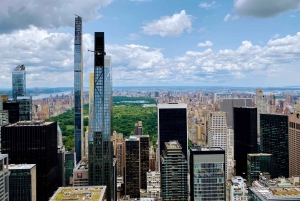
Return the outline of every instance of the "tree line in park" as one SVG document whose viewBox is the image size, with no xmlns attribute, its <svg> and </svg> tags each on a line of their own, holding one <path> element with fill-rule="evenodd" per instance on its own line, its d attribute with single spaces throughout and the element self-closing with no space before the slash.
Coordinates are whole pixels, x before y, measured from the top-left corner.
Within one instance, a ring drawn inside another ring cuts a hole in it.
<svg viewBox="0 0 300 201">
<path fill-rule="evenodd" d="M 150 98 L 136 97 L 118 97 L 113 97 L 112 120 L 112 131 L 117 131 L 117 133 L 123 133 L 124 138 L 127 138 L 134 133 L 134 126 L 138 121 L 142 121 L 143 125 L 143 135 L 150 135 L 150 144 L 155 145 L 157 138 L 157 107 L 143 107 L 144 104 L 156 104 L 155 100 Z M 61 129 L 63 137 L 63 143 L 65 146 L 66 150 L 71 151 L 74 147 L 74 109 L 65 112 L 57 116 L 45 120 L 48 121 L 57 121 Z M 89 111 L 89 105 L 85 103 L 84 108 L 84 133 L 89 121 L 88 117 Z"/>
</svg>

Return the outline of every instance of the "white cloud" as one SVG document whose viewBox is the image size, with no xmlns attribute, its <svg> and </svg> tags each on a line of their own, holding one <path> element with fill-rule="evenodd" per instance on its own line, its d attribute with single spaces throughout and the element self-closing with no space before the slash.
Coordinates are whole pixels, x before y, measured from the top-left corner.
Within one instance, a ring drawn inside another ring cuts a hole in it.
<svg viewBox="0 0 300 201">
<path fill-rule="evenodd" d="M 223 21 L 227 22 L 230 18 L 231 16 L 232 15 L 228 14 L 224 17 Z"/>
<path fill-rule="evenodd" d="M 275 34 L 273 37 L 273 39 L 279 38 L 280 34 Z"/>
<path fill-rule="evenodd" d="M 234 0 L 234 8 L 238 15 L 241 16 L 247 16 L 257 18 L 265 18 L 274 17 L 286 12 L 293 10 L 296 10 L 300 8 L 300 1 L 298 0 L 271 0 L 273 1 L 267 0 Z"/>
<path fill-rule="evenodd" d="M 186 14 L 185 10 L 183 10 L 179 13 L 177 13 L 172 16 L 166 16 L 162 17 L 158 20 L 155 20 L 149 23 L 142 27 L 142 32 L 145 34 L 150 35 L 171 36 L 177 36 L 181 35 L 186 29 L 189 33 L 192 29 L 192 18 L 191 16 Z"/>
<path fill-rule="evenodd" d="M 201 47 L 209 47 L 213 46 L 213 43 L 211 41 L 207 41 L 204 43 L 198 43 L 198 45 L 196 46 Z"/>
<path fill-rule="evenodd" d="M 236 49 L 225 49 L 218 51 L 207 49 L 203 51 L 186 51 L 186 53 L 177 57 L 166 58 L 161 49 L 139 44 L 129 44 L 125 45 L 107 44 L 106 49 L 107 54 L 112 56 L 113 86 L 160 85 L 211 85 L 215 83 L 222 85 L 228 85 L 233 83 L 238 86 L 243 83 L 247 86 L 255 86 L 265 82 L 270 86 L 274 86 L 274 80 L 276 80 L 276 85 L 296 85 L 300 74 L 300 70 L 298 66 L 300 62 L 300 32 L 296 34 L 269 40 L 266 45 L 255 45 L 250 41 L 242 41 L 240 46 Z M 0 34 L 0 42 L 2 49 L 0 56 L 1 75 L 0 76 L 0 86 L 4 88 L 11 88 L 11 69 L 20 64 L 25 64 L 27 71 L 27 83 L 28 87 L 46 87 L 73 86 L 74 67 L 73 60 L 73 35 L 61 33 L 50 33 L 44 30 L 32 26 L 28 29 L 10 34 Z M 87 49 L 93 49 L 93 36 L 89 34 L 83 35 L 84 53 L 84 80 L 85 86 L 88 86 L 88 74 L 93 71 L 93 54 L 87 51 Z M 210 44 L 206 42 L 203 44 Z"/>
<path fill-rule="evenodd" d="M 237 15 L 231 16 L 231 14 L 227 14 L 224 18 L 223 21 L 226 22 L 230 20 L 235 20 L 239 19 L 239 16 Z"/>
<path fill-rule="evenodd" d="M 211 3 L 203 2 L 199 4 L 199 7 L 207 9 L 211 8 L 215 5 L 215 1 L 214 1 Z"/>
<path fill-rule="evenodd" d="M 114 0 L 84 0 L 86 1 L 78 0 L 53 0 L 49 1 L 43 0 L 15 0 L 11 1 L 9 0 L 1 1 L 0 12 L 0 33 L 8 33 L 14 30 L 27 29 L 29 25 L 33 25 L 40 28 L 57 28 L 61 27 L 74 26 L 74 14 L 81 16 L 84 22 L 93 21 L 98 19 L 101 15 L 96 11 L 101 7 L 105 6 L 111 3 Z"/>
</svg>

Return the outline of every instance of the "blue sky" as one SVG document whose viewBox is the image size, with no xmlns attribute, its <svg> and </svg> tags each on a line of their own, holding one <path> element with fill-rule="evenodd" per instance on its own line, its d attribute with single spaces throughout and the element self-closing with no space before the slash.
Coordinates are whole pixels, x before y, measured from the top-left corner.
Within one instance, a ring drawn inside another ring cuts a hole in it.
<svg viewBox="0 0 300 201">
<path fill-rule="evenodd" d="M 87 49 L 93 49 L 93 32 L 101 31 L 105 32 L 106 52 L 112 56 L 113 80 L 113 86 L 230 86 L 273 87 L 295 85 L 300 85 L 299 77 L 300 73 L 300 0 L 223 0 L 207 1 L 195 0 L 189 1 L 175 0 L 99 0 L 54 0 L 50 1 L 42 0 L 4 0 L 0 8 L 0 88 L 11 88 L 11 68 L 23 63 L 27 68 L 27 87 L 46 87 L 73 86 L 73 50 L 74 14 L 80 15 L 83 19 L 84 65 L 84 85 L 88 86 L 90 72 L 93 72 L 93 54 L 89 53 Z"/>
</svg>

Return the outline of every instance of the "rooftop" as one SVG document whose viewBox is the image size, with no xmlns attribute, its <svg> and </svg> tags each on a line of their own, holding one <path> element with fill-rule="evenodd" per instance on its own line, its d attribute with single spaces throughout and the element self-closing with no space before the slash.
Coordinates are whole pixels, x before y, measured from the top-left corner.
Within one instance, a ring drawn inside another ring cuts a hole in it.
<svg viewBox="0 0 300 201">
<path fill-rule="evenodd" d="M 300 200 L 300 188 L 296 187 L 283 187 L 285 188 L 279 187 L 272 188 L 262 187 L 250 187 L 249 190 L 250 190 L 258 196 L 262 201 L 273 200 L 296 200 Z"/>
<path fill-rule="evenodd" d="M 272 156 L 272 154 L 264 153 L 252 153 L 247 155 L 251 156 Z"/>
<path fill-rule="evenodd" d="M 190 150 L 193 151 L 225 151 L 220 147 L 205 147 L 197 146 L 195 147 L 191 147 Z"/>
<path fill-rule="evenodd" d="M 18 170 L 31 169 L 35 166 L 37 165 L 35 164 L 10 164 L 8 168 L 10 170 Z"/>
<path fill-rule="evenodd" d="M 20 65 L 16 67 L 15 67 L 13 71 L 25 71 L 25 67 L 23 63 L 22 65 Z"/>
<path fill-rule="evenodd" d="M 80 162 L 76 165 L 75 170 L 79 170 L 88 169 L 88 160 L 85 158 L 80 161 L 78 161 Z"/>
<path fill-rule="evenodd" d="M 82 186 L 80 187 L 60 187 L 54 194 L 50 199 L 50 201 L 60 201 L 75 200 L 79 201 L 82 200 L 99 201 L 103 201 L 105 198 L 106 188 L 108 187 L 104 186 Z"/>
<path fill-rule="evenodd" d="M 172 141 L 168 142 L 165 142 L 165 146 L 168 148 L 180 148 L 181 150 L 181 147 L 178 141 Z"/>
<path fill-rule="evenodd" d="M 54 122 L 37 121 L 19 121 L 19 122 L 7 125 L 6 127 L 11 127 L 26 126 L 40 126 L 49 125 Z"/>
</svg>

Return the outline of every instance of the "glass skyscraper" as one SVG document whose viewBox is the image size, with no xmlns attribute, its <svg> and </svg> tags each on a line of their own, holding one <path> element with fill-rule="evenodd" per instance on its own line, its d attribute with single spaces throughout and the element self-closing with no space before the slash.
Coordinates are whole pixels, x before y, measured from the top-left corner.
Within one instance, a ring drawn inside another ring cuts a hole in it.
<svg viewBox="0 0 300 201">
<path fill-rule="evenodd" d="M 233 113 L 234 121 L 234 158 L 236 162 L 235 170 L 237 176 L 241 176 L 245 178 L 247 171 L 247 154 L 252 153 L 257 153 L 257 108 L 249 107 L 245 108 L 239 107 L 234 107 Z"/>
<path fill-rule="evenodd" d="M 89 128 L 90 129 L 89 140 L 89 179 L 90 185 L 106 185 L 108 190 L 108 200 L 110 200 L 112 193 L 113 186 L 112 188 L 113 164 L 112 166 L 113 158 L 113 150 L 111 138 L 111 124 L 112 102 L 112 88 L 111 65 L 111 60 L 110 56 L 105 56 L 104 32 L 95 32 L 94 47 L 94 107 L 93 105 L 94 111 L 92 119 L 90 120 L 91 124 Z"/>
<path fill-rule="evenodd" d="M 260 148 L 262 153 L 266 153 L 273 154 L 273 173 L 272 178 L 276 178 L 281 176 L 288 177 L 289 175 L 289 154 L 288 131 L 288 124 L 289 120 L 287 115 L 275 114 L 260 114 Z"/>
<path fill-rule="evenodd" d="M 171 103 L 169 104 L 158 104 L 158 151 L 159 155 L 158 157 L 162 154 L 162 150 L 163 150 L 165 146 L 165 142 L 168 142 L 174 140 L 178 140 L 179 143 L 182 148 L 182 152 L 187 160 L 188 137 L 187 129 L 188 131 L 187 122 L 187 105 L 182 103 Z"/>
<path fill-rule="evenodd" d="M 272 177 L 273 171 L 272 154 L 260 153 L 256 153 L 258 154 L 248 154 L 247 157 L 247 182 L 251 183 L 249 184 L 251 185 L 253 181 L 255 181 L 259 179 L 259 177 L 260 173 L 264 173 L 268 172 Z"/>
<path fill-rule="evenodd" d="M 83 157 L 84 152 L 83 151 L 83 117 L 83 102 L 82 98 L 83 92 L 83 67 L 82 44 L 82 18 L 78 16 L 75 19 L 75 27 L 74 50 L 74 108 L 75 106 L 74 113 L 74 126 L 75 142 L 76 162 L 79 162 Z"/>
<path fill-rule="evenodd" d="M 24 65 L 20 65 L 16 67 L 15 67 L 12 73 L 12 95 L 13 99 L 15 99 L 19 96 L 25 96 L 26 94 L 26 72 L 25 67 Z"/>
<path fill-rule="evenodd" d="M 208 200 L 221 201 L 225 201 L 225 166 L 225 150 L 219 147 L 191 147 L 190 150 L 190 193 L 191 201 L 204 201 Z"/>
</svg>

